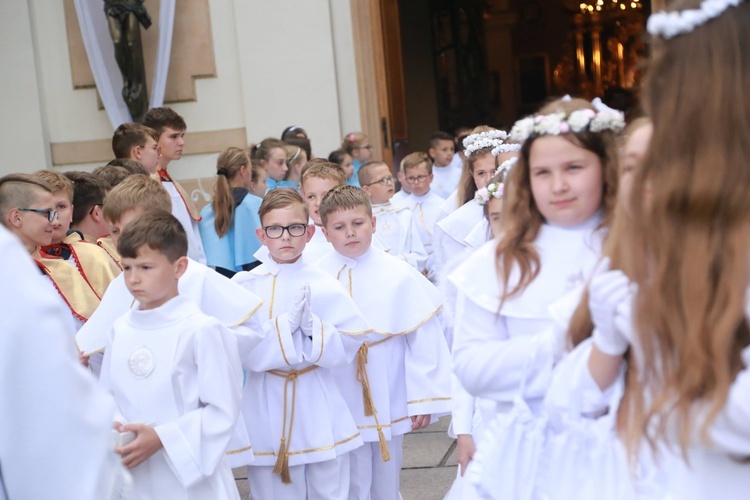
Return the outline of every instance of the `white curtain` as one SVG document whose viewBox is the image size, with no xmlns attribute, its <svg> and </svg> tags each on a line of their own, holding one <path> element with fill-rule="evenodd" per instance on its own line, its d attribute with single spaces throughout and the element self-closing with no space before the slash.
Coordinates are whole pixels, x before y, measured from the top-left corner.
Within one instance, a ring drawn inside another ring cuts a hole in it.
<svg viewBox="0 0 750 500">
<path fill-rule="evenodd" d="M 74 0 L 82 37 L 97 88 L 114 131 L 120 124 L 132 121 L 131 116 L 121 93 L 123 84 L 123 79 L 116 61 L 103 2 L 99 0 Z M 159 18 L 159 39 L 154 77 L 151 88 L 150 107 L 158 107 L 163 105 L 172 41 L 175 6 L 175 0 L 161 0 Z"/>
</svg>

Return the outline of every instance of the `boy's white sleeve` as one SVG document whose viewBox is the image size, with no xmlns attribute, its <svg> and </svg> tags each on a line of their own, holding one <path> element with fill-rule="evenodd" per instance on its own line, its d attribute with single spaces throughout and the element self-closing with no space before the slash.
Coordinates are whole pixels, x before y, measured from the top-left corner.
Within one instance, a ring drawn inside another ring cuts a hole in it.
<svg viewBox="0 0 750 500">
<path fill-rule="evenodd" d="M 416 330 L 406 335 L 405 367 L 408 411 L 409 416 L 433 414 L 446 414 L 451 412 L 451 363 L 449 350 L 439 321 L 436 316 L 432 316 L 421 326 Z"/>
<path fill-rule="evenodd" d="M 169 466 L 185 487 L 190 487 L 205 478 L 213 474 L 227 451 L 239 413 L 243 378 L 239 355 L 234 338 L 226 328 L 214 323 L 212 328 L 206 328 L 196 334 L 194 341 L 194 357 L 196 361 L 199 398 L 203 406 L 184 414 L 177 419 L 154 427 L 164 447 Z"/>
<path fill-rule="evenodd" d="M 335 368 L 345 366 L 353 360 L 361 343 L 357 336 L 351 336 L 342 334 L 331 324 L 323 321 L 313 313 L 313 338 L 303 337 L 303 358 L 306 362 L 326 368 Z"/>
<path fill-rule="evenodd" d="M 463 292 L 459 290 L 455 322 L 455 332 L 453 350 L 454 371 L 465 389 L 475 396 L 500 401 L 510 402 L 517 395 L 524 377 L 526 377 L 525 397 L 543 397 L 550 383 L 554 361 L 555 339 L 553 325 L 546 330 L 521 336 L 510 338 L 504 317 L 481 307 Z"/>
<path fill-rule="evenodd" d="M 286 369 L 303 361 L 303 335 L 299 330 L 292 332 L 289 325 L 288 313 L 283 313 L 267 321 L 262 325 L 263 333 L 261 337 L 250 340 L 245 340 L 240 343 L 240 349 L 243 369 L 255 372 L 262 372 L 275 369 Z"/>
<path fill-rule="evenodd" d="M 406 220 L 407 220 L 409 224 L 407 240 L 407 250 L 406 259 L 409 264 L 420 272 L 422 273 L 427 269 L 428 253 L 421 239 L 419 230 L 411 214 Z"/>
</svg>

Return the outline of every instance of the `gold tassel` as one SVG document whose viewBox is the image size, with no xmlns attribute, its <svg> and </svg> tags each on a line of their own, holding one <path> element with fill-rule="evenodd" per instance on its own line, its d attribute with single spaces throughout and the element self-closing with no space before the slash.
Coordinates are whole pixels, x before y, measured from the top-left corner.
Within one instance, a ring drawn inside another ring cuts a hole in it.
<svg viewBox="0 0 750 500">
<path fill-rule="evenodd" d="M 282 436 L 280 446 L 276 462 L 274 467 L 272 473 L 277 474 L 281 474 L 284 467 L 284 462 L 287 461 L 287 470 L 288 468 L 288 456 L 287 452 L 286 439 Z"/>
<path fill-rule="evenodd" d="M 366 416 L 374 416 L 375 412 L 374 404 L 372 397 L 369 381 L 369 377 L 367 373 L 368 351 L 368 347 L 367 343 L 363 343 L 358 352 L 357 365 L 357 379 L 362 385 L 363 396 L 364 414 Z"/>
<path fill-rule="evenodd" d="M 377 428 L 381 458 L 385 462 L 389 461 L 391 458 L 387 445 L 387 443 L 384 434 L 380 425 L 378 425 Z"/>
</svg>

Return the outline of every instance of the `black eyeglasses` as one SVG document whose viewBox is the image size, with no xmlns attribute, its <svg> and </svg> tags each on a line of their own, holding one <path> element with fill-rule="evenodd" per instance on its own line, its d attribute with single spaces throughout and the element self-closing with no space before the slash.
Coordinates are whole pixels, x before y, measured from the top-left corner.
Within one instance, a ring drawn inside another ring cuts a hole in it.
<svg viewBox="0 0 750 500">
<path fill-rule="evenodd" d="M 405 180 L 411 184 L 418 182 L 422 182 L 423 181 L 429 177 L 429 175 L 420 175 L 416 176 L 410 176 L 405 178 Z"/>
<path fill-rule="evenodd" d="M 287 231 L 291 237 L 300 237 L 304 235 L 308 226 L 307 224 L 293 224 L 288 226 L 283 226 L 277 225 L 267 226 L 263 228 L 265 233 L 268 238 L 273 239 L 277 239 L 282 237 L 284 231 Z"/>
<path fill-rule="evenodd" d="M 382 184 L 384 185 L 391 184 L 395 183 L 395 178 L 391 176 L 389 176 L 376 181 L 374 181 L 370 183 L 365 185 L 366 186 L 370 186 L 376 184 Z"/>
<path fill-rule="evenodd" d="M 19 211 L 24 212 L 32 212 L 41 214 L 45 215 L 48 221 L 52 222 L 58 217 L 58 213 L 56 210 L 48 209 L 40 209 L 22 208 L 18 208 Z"/>
</svg>

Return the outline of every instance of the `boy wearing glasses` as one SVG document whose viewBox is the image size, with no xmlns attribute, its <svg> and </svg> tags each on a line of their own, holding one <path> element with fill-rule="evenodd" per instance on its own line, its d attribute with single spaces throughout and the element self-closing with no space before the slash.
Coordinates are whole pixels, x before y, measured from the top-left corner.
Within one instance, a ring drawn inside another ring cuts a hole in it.
<svg viewBox="0 0 750 500">
<path fill-rule="evenodd" d="M 431 188 L 434 177 L 432 164 L 427 154 L 420 152 L 415 152 L 406 156 L 402 162 L 405 180 L 411 188 L 411 195 L 402 203 L 411 209 L 413 218 L 416 222 L 420 237 L 428 256 L 426 266 L 426 276 L 434 283 L 436 278 L 435 269 L 435 260 L 433 251 L 432 238 L 435 226 L 439 218 L 444 199 L 436 194 Z"/>
<path fill-rule="evenodd" d="M 75 230 L 71 231 L 71 223 L 75 214 L 74 197 L 74 183 L 65 175 L 57 172 L 45 170 L 35 172 L 33 176 L 46 182 L 51 187 L 59 224 L 53 232 L 51 245 L 41 246 L 34 256 L 48 267 L 54 275 L 58 261 L 63 261 L 77 269 L 99 298 L 103 296 L 110 282 L 120 274 L 121 270 L 116 261 L 107 253 L 105 249 L 96 244 L 95 240 L 86 241 L 81 232 Z M 70 281 L 64 280 L 57 284 L 63 286 Z M 64 268 L 66 274 L 68 269 Z"/>
<path fill-rule="evenodd" d="M 390 201 L 394 194 L 395 182 L 389 167 L 381 161 L 374 160 L 363 164 L 358 173 L 360 185 L 370 198 L 373 214 L 377 219 L 377 230 L 375 236 L 377 246 L 388 253 L 405 261 L 420 272 L 425 272 L 426 267 L 427 255 L 420 238 L 418 229 L 409 209 L 402 205 L 393 205 Z"/>
<path fill-rule="evenodd" d="M 365 442 L 364 446 L 351 453 L 351 478 L 350 499 L 398 499 L 403 437 L 405 433 L 427 427 L 432 415 L 450 412 L 450 356 L 439 317 L 442 306 L 439 291 L 418 272 L 403 262 L 372 246 L 376 226 L 367 194 L 359 188 L 345 186 L 333 190 L 326 195 L 320 208 L 325 234 L 336 250 L 319 261 L 317 266 L 342 283 L 373 328 L 375 337 L 366 341 L 360 350 L 356 362 L 335 371 L 335 378 L 348 404 Z"/>
<path fill-rule="evenodd" d="M 238 273 L 231 279 L 265 300 L 259 314 L 272 333 L 243 360 L 250 370 L 244 389 L 242 410 L 255 455 L 255 463 L 248 465 L 248 480 L 253 498 L 314 499 L 347 499 L 349 487 L 349 452 L 362 445 L 362 440 L 348 408 L 331 375 L 331 368 L 347 365 L 354 357 L 362 342 L 368 339 L 370 328 L 345 290 L 336 280 L 305 261 L 304 248 L 316 229 L 308 223 L 308 209 L 300 195 L 292 188 L 277 188 L 266 194 L 259 211 L 262 226 L 255 231 L 264 246 L 255 255 L 263 263 L 252 270 Z"/>
<path fill-rule="evenodd" d="M 99 303 L 99 297 L 74 266 L 61 259 L 40 259 L 39 248 L 51 244 L 54 232 L 60 225 L 57 212 L 54 208 L 54 199 L 51 187 L 44 181 L 34 176 L 23 174 L 11 174 L 0 179 L 0 212 L 3 218 L 2 223 L 18 237 L 34 259 L 41 272 L 49 278 L 49 282 L 68 305 L 73 319 L 73 325 L 77 331 L 93 313 Z"/>
</svg>

